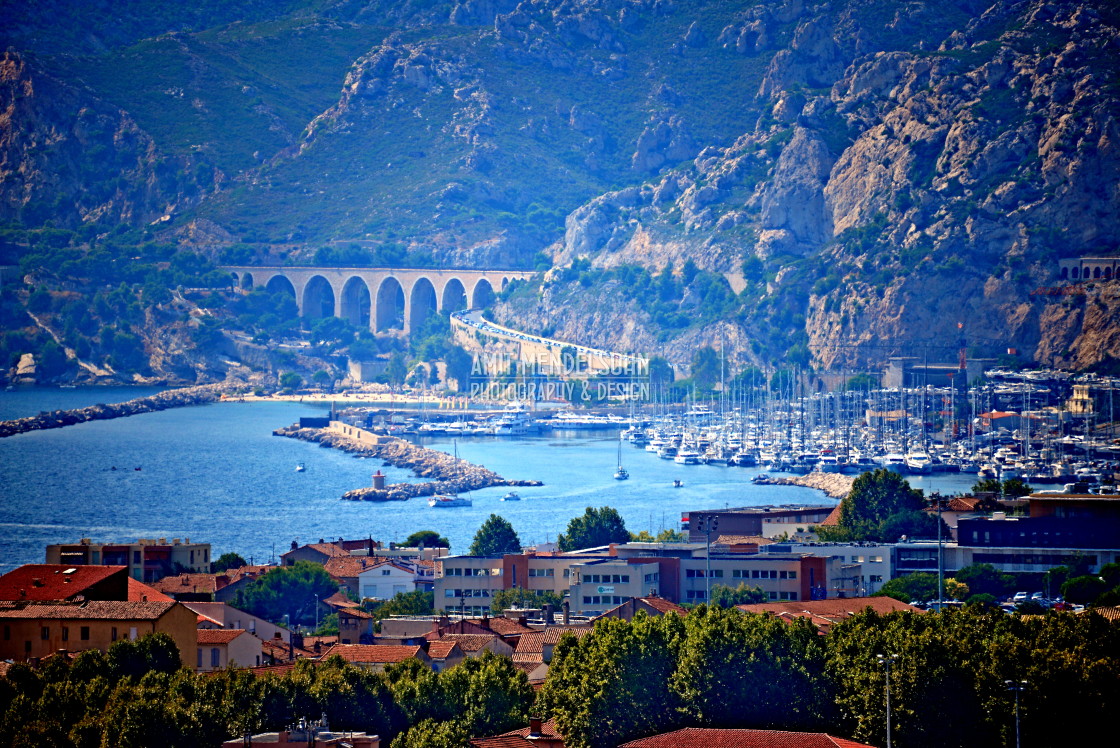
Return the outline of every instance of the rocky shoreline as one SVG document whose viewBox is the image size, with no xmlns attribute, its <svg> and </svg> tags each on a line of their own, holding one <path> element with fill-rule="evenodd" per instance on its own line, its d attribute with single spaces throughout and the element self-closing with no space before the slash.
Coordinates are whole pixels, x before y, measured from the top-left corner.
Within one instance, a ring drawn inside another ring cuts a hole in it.
<svg viewBox="0 0 1120 748">
<path fill-rule="evenodd" d="M 813 472 L 803 475 L 777 478 L 760 476 L 753 481 L 757 484 L 768 485 L 792 485 L 817 489 L 822 491 L 831 498 L 842 499 L 850 492 L 855 479 L 853 476 L 834 473 Z"/>
<path fill-rule="evenodd" d="M 395 437 L 379 437 L 376 443 L 363 442 L 329 429 L 305 428 L 293 425 L 273 431 L 274 435 L 314 442 L 321 446 L 340 450 L 361 456 L 380 459 L 388 466 L 411 469 L 416 475 L 436 479 L 422 483 L 399 483 L 387 485 L 383 488 L 365 487 L 348 491 L 342 495 L 343 500 L 362 501 L 398 501 L 444 493 L 462 492 L 496 486 L 542 486 L 541 481 L 509 480 L 486 468 L 435 450 L 429 449 Z"/>
<path fill-rule="evenodd" d="M 0 438 L 36 430 L 59 428 L 89 421 L 113 419 L 174 408 L 205 404 L 219 400 L 226 385 L 212 384 L 167 391 L 144 397 L 113 404 L 100 404 L 76 409 L 45 412 L 32 416 L 0 422 Z"/>
</svg>

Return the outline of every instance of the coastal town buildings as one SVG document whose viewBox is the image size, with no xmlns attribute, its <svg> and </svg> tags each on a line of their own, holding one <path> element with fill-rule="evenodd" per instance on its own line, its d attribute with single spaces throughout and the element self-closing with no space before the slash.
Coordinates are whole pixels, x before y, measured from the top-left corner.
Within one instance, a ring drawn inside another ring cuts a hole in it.
<svg viewBox="0 0 1120 748">
<path fill-rule="evenodd" d="M 195 669 L 200 672 L 206 672 L 223 669 L 227 667 L 256 667 L 262 664 L 262 641 L 251 633 L 242 629 L 219 629 L 199 628 L 197 635 L 197 644 Z"/>
<path fill-rule="evenodd" d="M 132 578 L 148 583 L 156 582 L 166 576 L 183 572 L 195 572 L 206 573 L 210 571 L 210 543 L 192 543 L 188 537 L 182 540 L 178 538 L 139 539 L 133 543 L 107 544 L 97 543 L 88 538 L 84 538 L 76 543 L 64 544 L 51 544 L 46 547 L 46 563 L 52 564 L 125 566 Z"/>
</svg>

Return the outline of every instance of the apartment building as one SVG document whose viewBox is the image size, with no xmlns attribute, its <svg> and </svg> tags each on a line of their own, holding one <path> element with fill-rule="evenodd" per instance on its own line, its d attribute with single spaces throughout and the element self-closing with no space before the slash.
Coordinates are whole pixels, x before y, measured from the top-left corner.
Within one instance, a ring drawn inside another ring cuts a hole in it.
<svg viewBox="0 0 1120 748">
<path fill-rule="evenodd" d="M 74 544 L 53 544 L 46 546 L 46 563 L 51 564 L 109 566 L 124 566 L 128 568 L 128 575 L 134 579 L 147 583 L 155 582 L 166 576 L 186 571 L 198 573 L 210 573 L 210 543 L 192 543 L 190 538 L 181 539 L 177 538 L 139 539 L 133 543 L 111 544 L 94 543 L 90 538 L 84 538 Z"/>
</svg>

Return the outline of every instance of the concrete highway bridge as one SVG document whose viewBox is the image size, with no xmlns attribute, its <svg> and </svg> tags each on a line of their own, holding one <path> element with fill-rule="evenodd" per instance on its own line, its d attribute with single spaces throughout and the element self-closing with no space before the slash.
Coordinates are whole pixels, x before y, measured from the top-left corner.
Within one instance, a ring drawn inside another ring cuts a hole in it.
<svg viewBox="0 0 1120 748">
<path fill-rule="evenodd" d="M 296 300 L 300 316 L 312 319 L 334 316 L 344 319 L 354 325 L 367 327 L 375 332 L 409 331 L 418 327 L 429 314 L 484 307 L 513 280 L 531 278 L 533 271 L 446 269 L 290 267 L 284 266 L 223 266 L 233 277 L 235 286 L 246 291 L 259 287 L 291 294 Z"/>
</svg>

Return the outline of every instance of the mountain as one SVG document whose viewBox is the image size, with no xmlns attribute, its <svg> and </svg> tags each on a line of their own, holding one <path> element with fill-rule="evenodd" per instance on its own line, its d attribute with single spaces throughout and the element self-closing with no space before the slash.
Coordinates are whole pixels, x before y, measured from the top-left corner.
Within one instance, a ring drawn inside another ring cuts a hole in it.
<svg viewBox="0 0 1120 748">
<path fill-rule="evenodd" d="M 1014 348 L 1028 362 L 1107 370 L 1120 358 L 1120 305 L 1115 281 L 1056 295 L 1058 260 L 1117 252 L 1120 10 L 1108 0 L 1022 0 L 703 2 L 699 0 L 414 0 L 405 3 L 311 0 L 172 5 L 130 0 L 124 3 L 9 3 L 0 13 L 6 47 L 0 80 L 0 218 L 17 228 L 74 230 L 79 241 L 127 227 L 218 259 L 233 246 L 262 260 L 308 262 L 322 248 L 405 247 L 449 265 L 553 266 L 540 283 L 511 291 L 494 310 L 499 319 L 542 332 L 632 351 L 663 354 L 681 367 L 704 345 L 726 348 L 734 365 L 796 365 L 854 372 L 901 354 L 954 360 L 962 322 L 972 355 L 994 357 Z"/>
</svg>

